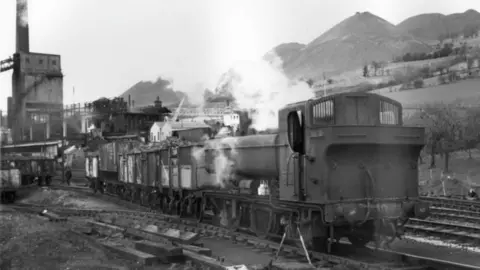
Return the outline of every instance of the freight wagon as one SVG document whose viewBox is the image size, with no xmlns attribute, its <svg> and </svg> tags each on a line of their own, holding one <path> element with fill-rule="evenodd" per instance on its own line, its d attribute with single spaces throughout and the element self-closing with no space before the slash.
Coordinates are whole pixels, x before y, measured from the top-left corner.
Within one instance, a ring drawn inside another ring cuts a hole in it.
<svg viewBox="0 0 480 270">
<path fill-rule="evenodd" d="M 5 155 L 1 157 L 1 175 L 0 190 L 2 197 L 5 201 L 12 202 L 15 200 L 16 192 L 21 188 L 30 186 L 36 182 L 40 185 L 50 185 L 52 177 L 55 175 L 55 161 L 53 158 L 49 158 L 38 156 Z"/>
<path fill-rule="evenodd" d="M 85 163 L 86 177 L 89 181 L 92 188 L 96 191 L 104 192 L 104 187 L 110 186 L 113 183 L 118 182 L 118 177 L 119 155 L 133 149 L 133 148 L 142 144 L 142 142 L 136 139 L 124 139 L 120 138 L 110 142 L 106 142 L 98 146 L 98 150 L 85 153 Z"/>
<path fill-rule="evenodd" d="M 0 176 L 1 176 L 0 183 L 0 203 L 10 202 L 10 203 L 15 201 L 16 195 L 17 190 L 21 187 L 21 174 L 19 169 L 13 166 L 6 160 L 2 158 Z"/>
<path fill-rule="evenodd" d="M 167 213 L 191 216 L 236 230 L 244 230 L 263 237 L 277 237 L 287 230 L 289 238 L 299 238 L 297 227 L 315 250 L 328 251 L 336 240 L 345 237 L 355 246 L 362 247 L 371 241 L 392 241 L 401 233 L 403 225 L 412 217 L 427 218 L 429 206 L 418 199 L 418 157 L 424 145 L 424 128 L 403 126 L 401 104 L 391 99 L 372 93 L 343 93 L 289 105 L 278 112 L 278 134 L 255 135 L 207 140 L 203 144 L 183 146 L 170 145 L 164 149 L 146 149 L 132 147 L 114 153 L 103 151 L 96 157 L 101 165 L 105 158 L 115 160 L 116 164 L 108 164 L 109 174 L 99 166 L 96 176 L 97 188 L 116 194 L 127 200 L 162 209 Z"/>
</svg>

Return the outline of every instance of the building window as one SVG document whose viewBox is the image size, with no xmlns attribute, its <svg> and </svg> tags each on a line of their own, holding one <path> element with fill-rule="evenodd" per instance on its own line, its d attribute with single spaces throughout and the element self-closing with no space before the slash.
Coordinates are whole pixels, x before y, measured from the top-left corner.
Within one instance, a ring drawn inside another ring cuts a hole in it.
<svg viewBox="0 0 480 270">
<path fill-rule="evenodd" d="M 25 60 L 26 64 L 30 64 L 30 61 L 28 57 L 26 57 Z"/>
<path fill-rule="evenodd" d="M 39 59 L 39 64 L 43 64 L 43 59 Z"/>
<path fill-rule="evenodd" d="M 399 123 L 399 115 L 400 107 L 396 105 L 386 101 L 381 100 L 380 103 L 380 124 L 385 125 L 398 125 Z"/>
<path fill-rule="evenodd" d="M 57 64 L 56 60 L 52 60 L 52 65 L 56 65 Z"/>
<path fill-rule="evenodd" d="M 326 100 L 314 105 L 312 110 L 314 122 L 316 124 L 333 124 L 334 122 L 334 101 L 332 100 Z"/>
</svg>

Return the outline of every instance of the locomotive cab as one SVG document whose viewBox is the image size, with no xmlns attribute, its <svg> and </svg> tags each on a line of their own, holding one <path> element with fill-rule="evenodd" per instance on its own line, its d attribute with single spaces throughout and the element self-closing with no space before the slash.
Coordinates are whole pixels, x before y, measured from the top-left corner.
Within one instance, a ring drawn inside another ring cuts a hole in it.
<svg viewBox="0 0 480 270">
<path fill-rule="evenodd" d="M 418 199 L 418 174 L 417 161 L 424 143 L 424 129 L 416 127 L 404 127 L 402 120 L 402 108 L 400 103 L 380 95 L 365 93 L 344 93 L 288 106 L 279 113 L 280 140 L 286 141 L 290 147 L 281 153 L 280 162 L 287 159 L 285 166 L 289 172 L 280 173 L 280 199 L 326 205 L 319 213 L 308 214 L 311 218 L 316 215 L 323 225 L 329 224 L 336 227 L 344 227 L 345 231 L 340 233 L 348 237 L 352 243 L 364 244 L 372 239 L 374 234 L 378 234 L 381 227 L 387 227 L 387 233 L 394 237 L 397 233 L 398 221 L 402 220 L 403 225 L 409 217 L 425 218 L 428 214 L 428 206 L 421 203 Z M 363 231 L 357 234 L 352 231 Z"/>
</svg>

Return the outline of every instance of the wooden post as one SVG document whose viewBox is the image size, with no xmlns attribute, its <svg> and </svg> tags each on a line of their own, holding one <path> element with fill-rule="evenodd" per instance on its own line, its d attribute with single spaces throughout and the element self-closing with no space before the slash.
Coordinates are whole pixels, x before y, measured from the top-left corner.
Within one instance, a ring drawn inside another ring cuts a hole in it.
<svg viewBox="0 0 480 270">
<path fill-rule="evenodd" d="M 63 152 L 64 143 L 66 136 L 66 130 L 62 130 L 61 150 L 62 162 L 62 183 L 65 183 L 65 156 Z M 61 111 L 62 115 L 62 123 L 67 123 L 65 121 L 64 111 L 63 110 Z M 63 124 L 63 128 L 67 129 L 65 124 Z"/>
</svg>

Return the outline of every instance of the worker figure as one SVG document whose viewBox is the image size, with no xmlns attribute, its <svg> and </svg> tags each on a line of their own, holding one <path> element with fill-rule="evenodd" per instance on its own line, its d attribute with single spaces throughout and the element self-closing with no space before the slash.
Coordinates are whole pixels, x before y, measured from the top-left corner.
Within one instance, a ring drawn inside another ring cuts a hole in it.
<svg viewBox="0 0 480 270">
<path fill-rule="evenodd" d="M 71 169 L 68 165 L 66 168 L 66 171 L 65 175 L 67 184 L 70 186 L 70 179 L 72 178 L 72 174 Z"/>
<path fill-rule="evenodd" d="M 468 193 L 469 200 L 470 199 L 477 199 L 478 197 L 478 195 L 477 194 L 473 188 L 471 188 Z"/>
</svg>

